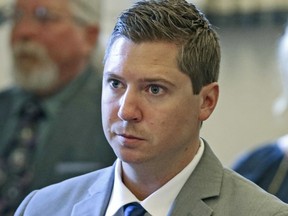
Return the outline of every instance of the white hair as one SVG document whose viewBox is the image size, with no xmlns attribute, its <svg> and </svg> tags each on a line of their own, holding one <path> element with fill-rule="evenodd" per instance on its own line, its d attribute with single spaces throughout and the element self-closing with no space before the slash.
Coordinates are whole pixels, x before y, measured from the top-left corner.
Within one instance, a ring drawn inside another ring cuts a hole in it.
<svg viewBox="0 0 288 216">
<path fill-rule="evenodd" d="M 95 25 L 99 26 L 100 25 L 101 13 L 101 4 L 102 0 L 68 0 L 68 1 L 70 5 L 72 14 L 76 19 L 78 18 L 82 24 L 87 25 Z M 90 59 L 90 64 L 100 71 L 102 70 L 102 64 L 103 52 L 104 52 L 99 43 L 98 41 L 91 54 Z"/>
</svg>

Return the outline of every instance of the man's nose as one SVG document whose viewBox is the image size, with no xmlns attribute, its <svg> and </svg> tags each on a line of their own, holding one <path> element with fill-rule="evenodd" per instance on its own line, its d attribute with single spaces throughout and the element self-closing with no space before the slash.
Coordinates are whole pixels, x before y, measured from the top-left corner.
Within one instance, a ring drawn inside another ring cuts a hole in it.
<svg viewBox="0 0 288 216">
<path fill-rule="evenodd" d="M 118 116 L 121 120 L 126 121 L 135 121 L 137 122 L 141 120 L 143 116 L 141 115 L 143 115 L 140 104 L 141 98 L 138 94 L 131 89 L 128 88 L 125 93 L 126 94 L 123 94 L 119 101 L 119 105 Z"/>
<path fill-rule="evenodd" d="M 40 32 L 39 25 L 35 20 L 28 16 L 26 16 L 19 20 L 13 24 L 12 33 L 12 37 L 14 40 L 18 40 L 27 41 L 34 39 Z"/>
</svg>

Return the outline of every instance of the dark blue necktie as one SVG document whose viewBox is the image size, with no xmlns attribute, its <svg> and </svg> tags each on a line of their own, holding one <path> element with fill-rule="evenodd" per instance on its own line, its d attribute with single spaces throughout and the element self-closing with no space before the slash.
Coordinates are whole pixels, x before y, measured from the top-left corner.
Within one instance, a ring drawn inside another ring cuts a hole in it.
<svg viewBox="0 0 288 216">
<path fill-rule="evenodd" d="M 139 203 L 133 202 L 135 203 L 130 203 L 125 205 L 124 208 L 124 216 L 145 216 L 143 215 L 147 212 L 146 211 Z"/>
<path fill-rule="evenodd" d="M 13 215 L 13 212 L 27 194 L 29 192 L 29 188 L 33 179 L 33 159 L 37 143 L 37 131 L 39 123 L 45 116 L 45 115 L 39 103 L 33 99 L 25 103 L 20 111 L 18 126 L 12 139 L 3 155 L 0 158 L 0 216 Z"/>
</svg>

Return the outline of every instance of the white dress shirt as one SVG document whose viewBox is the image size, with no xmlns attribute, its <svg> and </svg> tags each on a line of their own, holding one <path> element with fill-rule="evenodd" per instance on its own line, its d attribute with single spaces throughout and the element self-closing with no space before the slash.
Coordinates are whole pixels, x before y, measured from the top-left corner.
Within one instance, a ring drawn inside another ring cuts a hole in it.
<svg viewBox="0 0 288 216">
<path fill-rule="evenodd" d="M 183 186 L 199 162 L 203 154 L 204 150 L 204 144 L 202 139 L 200 139 L 200 146 L 195 156 L 191 162 L 178 174 L 168 182 L 148 197 L 142 201 L 138 200 L 130 190 L 123 184 L 121 176 L 121 161 L 117 158 L 116 165 L 114 183 L 113 189 L 111 197 L 105 216 L 112 216 L 116 214 L 120 208 L 121 208 L 126 204 L 133 202 L 137 202 L 141 204 L 150 215 L 155 216 L 165 216 L 168 214 L 171 207 L 175 199 Z"/>
</svg>

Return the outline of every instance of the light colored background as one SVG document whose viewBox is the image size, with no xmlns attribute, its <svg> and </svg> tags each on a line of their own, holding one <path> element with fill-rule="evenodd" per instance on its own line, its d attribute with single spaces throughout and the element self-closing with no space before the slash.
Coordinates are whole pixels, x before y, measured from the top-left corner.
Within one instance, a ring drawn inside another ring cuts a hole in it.
<svg viewBox="0 0 288 216">
<path fill-rule="evenodd" d="M 8 41 L 9 41 L 9 30 L 10 28 L 7 24 L 0 26 L 0 90 L 10 85 L 12 81 L 12 80 L 9 74 L 10 66 L 11 62 L 10 57 Z M 0 0 L 0 7 L 5 4 L 9 0 Z"/>
<path fill-rule="evenodd" d="M 222 50 L 222 58 L 220 80 L 220 98 L 218 106 L 214 114 L 208 121 L 204 123 L 202 130 L 202 135 L 210 144 L 225 165 L 230 166 L 235 159 L 245 151 L 251 149 L 265 141 L 271 140 L 286 133 L 288 124 L 288 114 L 276 117 L 272 113 L 272 106 L 275 100 L 280 94 L 282 89 L 276 61 L 276 47 L 277 41 L 283 31 L 282 26 L 267 25 L 260 27 L 226 27 L 218 26 L 218 32 L 220 35 Z M 104 48 L 108 36 L 111 31 L 116 18 L 120 11 L 131 4 L 133 0 L 120 0 L 116 5 L 114 0 L 103 0 L 102 7 L 102 31 L 101 44 Z M 11 85 L 12 81 L 9 73 L 11 65 L 9 54 L 9 25 L 4 25 L 0 27 L 0 90 L 5 88 Z M 223 13 L 229 13 L 235 9 L 235 2 L 246 10 L 254 10 L 256 6 L 259 10 L 259 2 L 264 3 L 260 8 L 267 8 L 271 0 L 253 1 L 243 0 L 239 1 L 225 0 L 219 0 L 217 3 L 219 11 Z M 204 8 L 206 3 L 210 1 L 196 0 L 193 2 Z M 278 2 L 287 5 L 288 0 Z M 3 4 L 6 0 L 0 0 L 0 5 Z M 273 7 L 275 7 L 275 1 L 273 1 Z"/>
</svg>

